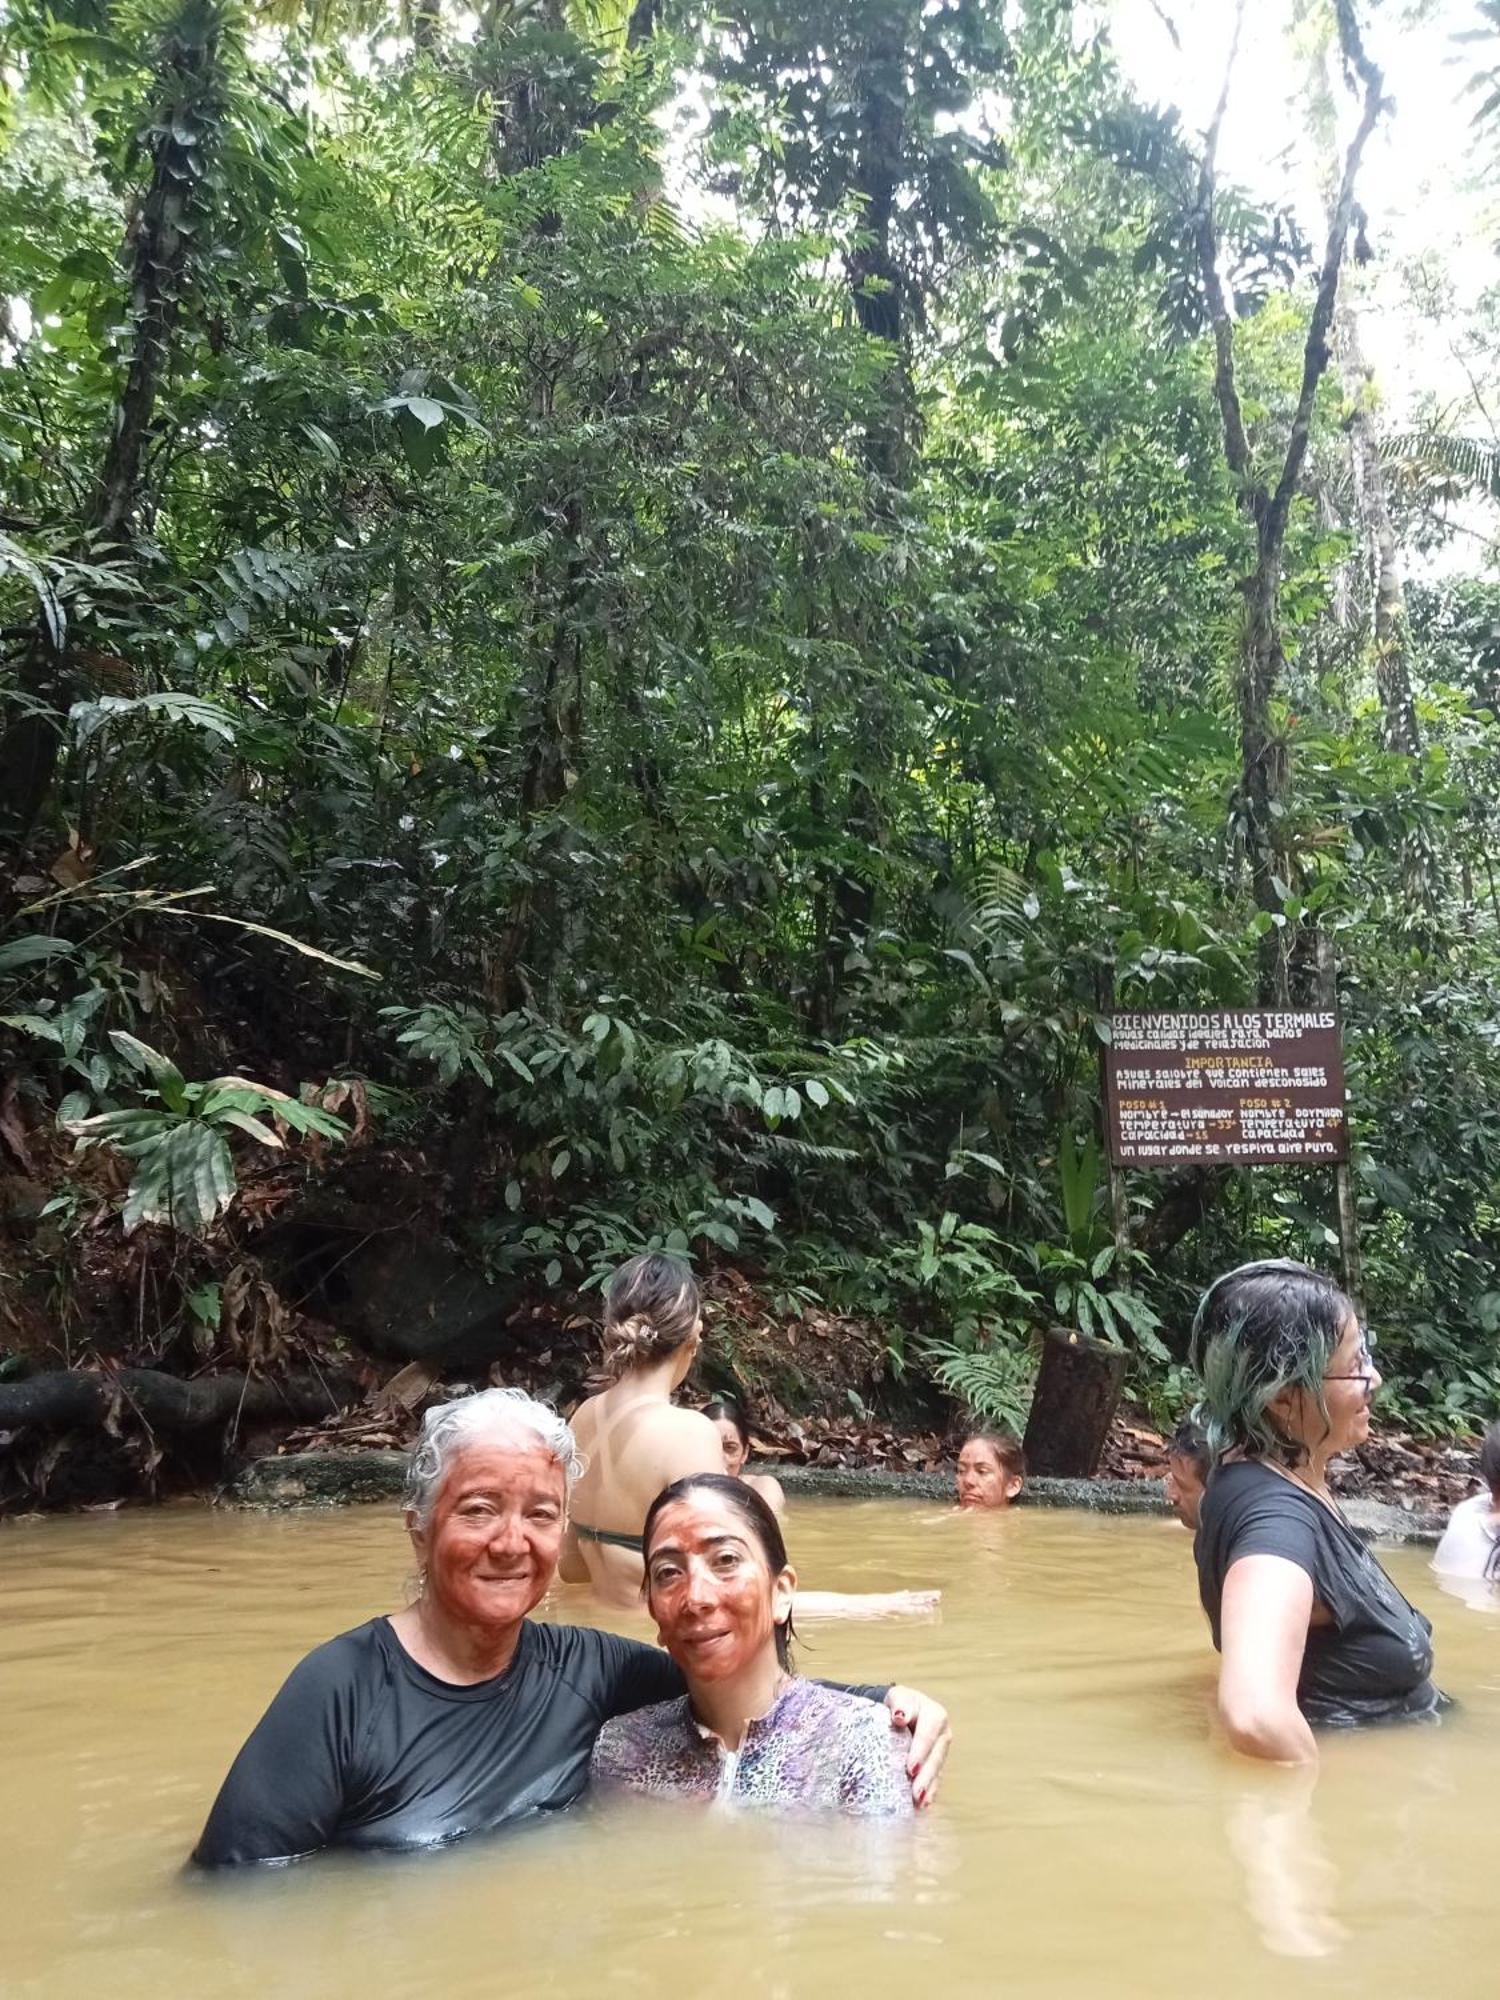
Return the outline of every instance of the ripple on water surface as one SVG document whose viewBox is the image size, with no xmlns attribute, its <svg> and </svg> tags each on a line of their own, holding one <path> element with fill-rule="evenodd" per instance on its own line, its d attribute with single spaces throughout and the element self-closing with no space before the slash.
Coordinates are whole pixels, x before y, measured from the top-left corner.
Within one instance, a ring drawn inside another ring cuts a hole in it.
<svg viewBox="0 0 1500 2000">
<path fill-rule="evenodd" d="M 265 1517 L 184 1508 L 13 1524 L 0 1533 L 0 1673 L 7 1735 L 0 1780 L 7 1910 L 0 1993 L 21 1996 L 370 1996 L 621 1992 L 703 1996 L 944 1995 L 1153 1996 L 1204 1983 L 1215 1995 L 1436 1995 L 1455 2000 L 1495 1994 L 1490 1802 L 1500 1790 L 1500 1621 L 1435 1588 L 1420 1551 L 1390 1551 L 1387 1566 L 1436 1624 L 1440 1680 L 1464 1705 L 1447 1726 L 1328 1739 L 1316 1789 L 1225 1756 L 1208 1728 L 1213 1669 L 1186 1537 L 1173 1523 L 1024 1510 L 1006 1517 L 959 1517 L 924 1503 L 797 1500 L 788 1519 L 790 1553 L 809 1588 L 942 1587 L 942 1611 L 929 1620 L 808 1626 L 801 1664 L 828 1677 L 914 1681 L 948 1701 L 959 1741 L 937 1809 L 914 1824 L 796 1823 L 612 1800 L 439 1854 L 371 1860 L 344 1856 L 205 1883 L 179 1869 L 232 1754 L 289 1667 L 314 1643 L 402 1600 L 411 1557 L 392 1509 Z M 600 1613 L 581 1592 L 559 1591 L 546 1611 L 648 1636 L 644 1619 Z"/>
</svg>

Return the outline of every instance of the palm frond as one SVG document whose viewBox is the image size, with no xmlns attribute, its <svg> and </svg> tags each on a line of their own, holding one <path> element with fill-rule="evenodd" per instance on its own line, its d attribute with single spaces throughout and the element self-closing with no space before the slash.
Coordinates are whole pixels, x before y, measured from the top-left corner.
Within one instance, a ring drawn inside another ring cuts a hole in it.
<svg viewBox="0 0 1500 2000">
<path fill-rule="evenodd" d="M 1399 433 L 1381 439 L 1379 453 L 1396 478 L 1411 489 L 1429 491 L 1447 486 L 1474 496 L 1500 500 L 1500 445 L 1496 441 L 1449 433 L 1429 427 L 1423 430 Z"/>
</svg>

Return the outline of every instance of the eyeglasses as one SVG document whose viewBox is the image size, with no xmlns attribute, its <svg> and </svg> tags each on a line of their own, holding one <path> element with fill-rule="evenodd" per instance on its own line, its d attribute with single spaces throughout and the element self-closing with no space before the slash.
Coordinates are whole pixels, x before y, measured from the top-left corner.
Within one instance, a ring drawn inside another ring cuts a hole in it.
<svg viewBox="0 0 1500 2000">
<path fill-rule="evenodd" d="M 1361 1364 L 1360 1368 L 1351 1373 L 1327 1374 L 1322 1378 L 1326 1382 L 1345 1380 L 1371 1382 L 1374 1374 L 1373 1349 L 1375 1338 L 1368 1328 L 1360 1325 L 1360 1342 L 1357 1357 Z"/>
</svg>

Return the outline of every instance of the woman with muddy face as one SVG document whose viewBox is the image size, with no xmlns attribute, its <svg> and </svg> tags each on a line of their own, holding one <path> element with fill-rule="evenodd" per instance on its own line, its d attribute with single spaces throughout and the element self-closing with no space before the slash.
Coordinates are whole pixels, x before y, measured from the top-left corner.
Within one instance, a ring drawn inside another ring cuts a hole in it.
<svg viewBox="0 0 1500 2000">
<path fill-rule="evenodd" d="M 957 1506 L 964 1511 L 999 1511 L 1010 1508 L 1022 1490 L 1026 1468 L 1024 1451 L 1018 1440 L 1006 1433 L 995 1431 L 978 1431 L 965 1440 L 959 1455 L 956 1479 Z"/>
<path fill-rule="evenodd" d="M 1317 1760 L 1313 1728 L 1436 1716 L 1447 1702 L 1431 1681 L 1431 1623 L 1403 1598 L 1344 1517 L 1329 1487 L 1330 1461 L 1369 1436 L 1371 1402 L 1382 1380 L 1372 1358 L 1372 1338 L 1338 1285 L 1307 1267 L 1284 1259 L 1242 1265 L 1216 1281 L 1203 1296 L 1193 1325 L 1193 1352 L 1205 1391 L 1198 1412 L 1215 1465 L 1203 1497 L 1195 1549 L 1202 1601 L 1222 1660 L 1217 1705 L 1230 1742 L 1245 1754 L 1292 1764 Z"/>
<path fill-rule="evenodd" d="M 568 1805 L 585 1787 L 594 1738 L 604 1720 L 683 1694 L 683 1675 L 660 1649 L 589 1628 L 533 1621 L 530 1616 L 553 1583 L 579 1460 L 570 1428 L 556 1413 L 517 1390 L 495 1389 L 431 1409 L 407 1470 L 406 1523 L 418 1565 L 417 1595 L 405 1609 L 367 1622 L 319 1647 L 295 1668 L 237 1757 L 208 1818 L 194 1857 L 204 1866 L 291 1859 L 331 1846 L 383 1849 L 431 1846 L 498 1826 L 515 1816 Z M 946 1712 L 910 1689 L 866 1690 L 913 1730 L 898 1734 L 922 1790 L 930 1793 L 947 1752 Z"/>
<path fill-rule="evenodd" d="M 661 1640 L 687 1681 L 687 1694 L 606 1725 L 595 1746 L 592 1774 L 600 1785 L 691 1800 L 887 1816 L 910 1814 L 914 1802 L 884 1717 L 870 1703 L 801 1678 L 792 1671 L 790 1644 L 796 1582 L 776 1519 L 759 1494 L 728 1475 L 704 1475 L 675 1482 L 656 1497 L 645 1523 L 646 1600 Z"/>
</svg>

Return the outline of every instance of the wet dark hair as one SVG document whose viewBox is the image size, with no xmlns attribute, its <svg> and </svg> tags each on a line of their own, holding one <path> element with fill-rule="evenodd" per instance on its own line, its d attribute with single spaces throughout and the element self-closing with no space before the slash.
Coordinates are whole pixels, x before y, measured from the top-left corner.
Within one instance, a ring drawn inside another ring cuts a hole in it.
<svg viewBox="0 0 1500 2000">
<path fill-rule="evenodd" d="M 592 1387 L 607 1386 L 635 1368 L 661 1361 L 692 1339 L 699 1320 L 699 1291 L 691 1270 L 683 1259 L 663 1251 L 632 1256 L 612 1274 L 605 1291 L 603 1352 L 600 1365 L 589 1380 Z"/>
<path fill-rule="evenodd" d="M 733 1398 L 719 1397 L 713 1399 L 703 1407 L 702 1414 L 711 1421 L 727 1421 L 733 1426 L 747 1455 L 750 1449 L 751 1439 L 748 1423 L 739 1404 Z"/>
<path fill-rule="evenodd" d="M 964 1445 L 975 1443 L 982 1444 L 992 1449 L 1004 1475 L 1025 1480 L 1027 1469 L 1023 1446 L 1010 1432 L 981 1427 L 969 1433 L 963 1440 Z"/>
<path fill-rule="evenodd" d="M 1182 1459 L 1192 1464 L 1201 1481 L 1206 1481 L 1213 1464 L 1213 1458 L 1205 1431 L 1191 1414 L 1181 1419 L 1167 1442 L 1167 1456 Z"/>
<path fill-rule="evenodd" d="M 1205 1388 L 1196 1412 L 1215 1462 L 1232 1448 L 1248 1457 L 1272 1459 L 1290 1468 L 1307 1456 L 1307 1446 L 1283 1433 L 1269 1407 L 1285 1389 L 1303 1388 L 1329 1423 L 1322 1381 L 1354 1308 L 1334 1280 L 1292 1259 L 1266 1259 L 1242 1265 L 1216 1279 L 1202 1295 L 1192 1326 L 1190 1355 Z"/>
<path fill-rule="evenodd" d="M 766 1560 L 773 1577 L 790 1565 L 777 1517 L 761 1496 L 744 1482 L 724 1474 L 705 1473 L 687 1476 L 671 1483 L 656 1496 L 647 1512 L 642 1533 L 642 1554 L 647 1566 L 647 1589 L 653 1531 L 661 1512 L 677 1501 L 691 1498 L 697 1493 L 710 1493 L 722 1499 L 737 1513 L 751 1531 Z M 790 1641 L 795 1636 L 790 1612 L 784 1625 L 776 1626 L 775 1644 L 778 1663 L 785 1669 L 791 1669 Z"/>
</svg>

